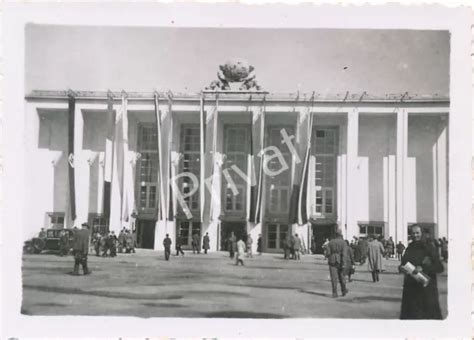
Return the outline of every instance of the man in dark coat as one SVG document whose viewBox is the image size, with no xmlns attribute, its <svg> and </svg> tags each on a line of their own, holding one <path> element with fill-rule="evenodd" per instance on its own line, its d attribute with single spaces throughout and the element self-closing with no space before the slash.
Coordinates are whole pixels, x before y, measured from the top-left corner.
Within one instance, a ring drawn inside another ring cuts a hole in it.
<svg viewBox="0 0 474 340">
<path fill-rule="evenodd" d="M 389 238 L 386 242 L 386 257 L 391 258 L 393 257 L 394 253 L 394 242 L 392 238 L 393 237 L 389 237 Z"/>
<path fill-rule="evenodd" d="M 166 261 L 168 261 L 170 256 L 170 250 L 172 242 L 170 238 L 169 239 L 169 234 L 166 234 L 166 236 L 164 240 L 163 241 L 163 245 L 165 249 L 165 257 Z"/>
<path fill-rule="evenodd" d="M 302 247 L 302 243 L 300 238 L 299 238 L 298 234 L 295 234 L 293 240 L 293 246 L 294 252 L 293 259 L 296 260 L 300 260 L 300 252 Z"/>
<path fill-rule="evenodd" d="M 70 274 L 75 275 L 79 275 L 79 266 L 82 265 L 84 275 L 88 275 L 92 272 L 88 269 L 87 262 L 87 257 L 89 249 L 89 239 L 90 235 L 88 230 L 89 226 L 85 223 L 82 224 L 82 229 L 77 231 L 74 235 L 73 249 L 75 262 L 73 272 Z"/>
<path fill-rule="evenodd" d="M 231 232 L 231 234 L 228 239 L 228 246 L 230 258 L 233 259 L 237 248 L 237 240 L 235 234 L 234 236 L 234 232 Z"/>
<path fill-rule="evenodd" d="M 110 251 L 110 257 L 115 257 L 117 254 L 117 238 L 114 231 L 112 231 L 109 236 L 107 242 L 108 242 L 107 246 Z"/>
<path fill-rule="evenodd" d="M 343 259 L 344 267 L 344 273 L 348 278 L 348 282 L 352 282 L 351 276 L 355 273 L 355 268 L 354 253 L 353 248 L 346 239 L 347 248 L 346 246 L 344 249 Z"/>
<path fill-rule="evenodd" d="M 429 276 L 430 280 L 427 286 L 425 287 L 408 274 L 405 275 L 403 289 L 401 312 L 400 319 L 442 319 L 437 286 L 437 273 L 442 273 L 444 269 L 436 249 L 432 243 L 422 241 L 422 228 L 416 224 L 412 228 L 412 237 L 413 241 L 409 244 L 403 256 L 401 265 L 405 265 L 408 261 L 416 268 L 414 274 L 421 272 Z"/>
<path fill-rule="evenodd" d="M 382 260 L 385 250 L 381 242 L 374 237 L 375 236 L 370 235 L 369 238 L 367 253 L 368 257 L 368 269 L 371 273 L 373 282 L 379 282 L 379 274 L 383 268 L 383 264 Z"/>
<path fill-rule="evenodd" d="M 203 238 L 203 249 L 205 254 L 207 254 L 207 253 L 210 248 L 210 239 L 208 234 L 206 231 L 206 235 Z"/>
<path fill-rule="evenodd" d="M 338 280 L 341 287 L 342 296 L 345 296 L 348 292 L 346 285 L 344 274 L 344 256 L 345 248 L 348 247 L 346 243 L 343 239 L 340 231 L 338 231 L 335 238 L 330 241 L 327 245 L 327 250 L 329 270 L 331 279 L 332 289 L 332 294 L 333 298 L 338 297 L 337 286 Z"/>
<path fill-rule="evenodd" d="M 68 231 L 64 230 L 60 232 L 60 238 L 59 242 L 60 252 L 60 256 L 63 256 L 68 255 L 69 251 L 69 235 Z"/>
<path fill-rule="evenodd" d="M 176 239 L 176 247 L 175 245 L 176 251 L 176 256 L 179 256 L 180 253 L 183 257 L 184 255 L 184 251 L 182 250 L 182 246 L 181 237 L 178 235 Z"/>
<path fill-rule="evenodd" d="M 262 253 L 262 237 L 260 233 L 257 240 L 257 251 L 258 255 L 261 255 Z"/>
<path fill-rule="evenodd" d="M 368 245 L 368 241 L 365 239 L 364 238 L 360 238 L 358 242 L 358 245 L 360 257 L 360 263 L 361 265 L 365 263 L 367 258 Z"/>
<path fill-rule="evenodd" d="M 193 254 L 197 252 L 199 255 L 200 253 L 200 238 L 198 234 L 196 233 L 192 235 L 192 242 Z"/>
</svg>

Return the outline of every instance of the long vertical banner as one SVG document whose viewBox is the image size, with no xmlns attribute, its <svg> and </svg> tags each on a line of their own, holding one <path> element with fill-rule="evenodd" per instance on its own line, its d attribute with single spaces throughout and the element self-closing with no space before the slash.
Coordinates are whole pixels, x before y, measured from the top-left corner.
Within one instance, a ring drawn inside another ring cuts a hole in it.
<svg viewBox="0 0 474 340">
<path fill-rule="evenodd" d="M 203 220 L 207 221 L 212 219 L 212 191 L 214 179 L 214 174 L 216 157 L 217 147 L 216 149 L 217 139 L 218 104 L 219 104 L 217 93 L 216 95 L 215 102 L 215 106 L 206 111 L 204 137 L 205 135 L 205 179 L 211 178 L 209 185 L 206 189 L 204 195 L 204 205 Z"/>
<path fill-rule="evenodd" d="M 255 175 L 260 171 L 259 163 L 257 163 L 256 158 L 255 150 L 259 150 L 261 146 L 259 136 L 261 132 L 261 128 L 258 122 L 261 122 L 263 103 L 259 109 L 253 108 L 250 109 L 249 112 L 251 122 L 251 126 L 249 148 L 249 177 L 251 178 L 251 182 L 254 181 Z M 257 183 L 252 183 L 249 187 L 250 192 L 248 196 L 249 200 L 247 218 L 249 222 L 255 223 L 256 221 L 257 194 L 259 182 L 255 181 Z M 251 103 L 250 101 L 249 106 L 252 107 Z"/>
<path fill-rule="evenodd" d="M 164 169 L 165 164 L 168 164 L 168 171 L 166 176 L 167 180 L 167 186 L 168 190 L 167 195 L 167 204 L 166 208 L 167 214 L 167 220 L 173 221 L 176 214 L 176 210 L 175 197 L 173 190 L 173 184 L 172 182 L 176 173 L 173 166 L 178 162 L 173 157 L 178 154 L 173 152 L 173 133 L 174 129 L 173 120 L 173 108 L 172 106 L 173 102 L 171 96 L 168 96 L 168 113 L 166 119 L 163 120 L 167 122 L 163 130 L 164 136 L 168 146 L 166 149 L 167 161 L 164 161 L 163 168 Z M 164 134 L 166 129 L 169 135 Z"/>
<path fill-rule="evenodd" d="M 122 222 L 129 222 L 129 218 L 133 207 L 130 206 L 130 185 L 132 181 L 132 176 L 130 166 L 132 165 L 129 161 L 129 153 L 128 130 L 128 100 L 125 94 L 122 94 L 122 103 L 121 107 L 122 111 L 122 140 L 122 169 L 123 173 L 121 187 L 122 185 L 122 199 L 121 218 Z"/>
<path fill-rule="evenodd" d="M 159 191 L 160 195 L 159 197 L 158 216 L 158 220 L 166 220 L 166 212 L 167 214 L 166 206 L 167 206 L 164 187 L 165 186 L 163 172 L 164 174 L 163 168 L 165 165 L 163 160 L 162 137 L 161 115 L 159 107 L 159 98 L 156 92 L 154 96 L 154 101 L 155 117 L 157 128 L 158 166 L 158 171 Z"/>
<path fill-rule="evenodd" d="M 265 155 L 263 151 L 265 148 L 265 115 L 266 97 L 264 96 L 259 117 L 254 117 L 254 126 L 258 119 L 260 119 L 259 132 L 259 146 L 260 150 L 259 152 L 260 160 L 258 168 L 257 189 L 256 201 L 255 208 L 255 213 L 254 222 L 257 223 L 261 222 L 262 213 L 263 190 L 264 170 L 264 157 Z"/>
<path fill-rule="evenodd" d="M 114 131 L 115 123 L 115 112 L 113 108 L 113 98 L 111 94 L 109 94 L 107 100 L 107 132 L 105 145 L 104 166 L 104 175 L 103 198 L 103 207 L 102 212 L 105 218 L 109 221 L 110 220 L 111 198 L 111 184 L 112 178 L 113 156 Z"/>
<path fill-rule="evenodd" d="M 71 218 L 74 223 L 76 217 L 75 182 L 74 159 L 74 140 L 75 118 L 75 99 L 73 95 L 69 93 L 68 100 L 68 161 L 69 165 L 68 169 L 69 191 L 69 198 Z"/>
<path fill-rule="evenodd" d="M 313 111 L 312 109 L 314 101 L 314 95 L 313 95 L 311 107 L 308 114 L 307 121 L 306 130 L 307 128 L 306 148 L 301 178 L 301 187 L 298 194 L 298 208 L 297 206 L 298 216 L 297 223 L 300 225 L 304 224 L 308 222 L 307 199 L 308 182 L 309 168 L 309 163 L 311 147 L 312 138 L 313 116 Z M 300 139 L 301 143 L 304 139 Z"/>
<path fill-rule="evenodd" d="M 201 91 L 200 104 L 200 163 L 200 207 L 200 218 L 201 222 L 204 222 L 205 200 L 206 187 L 205 186 L 205 172 L 206 166 L 205 157 L 206 135 L 206 120 L 204 106 L 204 99 L 203 94 Z"/>
</svg>

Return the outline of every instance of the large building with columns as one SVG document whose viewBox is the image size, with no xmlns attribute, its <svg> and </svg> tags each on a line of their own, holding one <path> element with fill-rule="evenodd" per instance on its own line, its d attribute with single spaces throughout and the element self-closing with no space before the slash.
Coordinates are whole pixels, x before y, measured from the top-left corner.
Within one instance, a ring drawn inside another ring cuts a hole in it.
<svg viewBox="0 0 474 340">
<path fill-rule="evenodd" d="M 419 223 L 436 238 L 448 235 L 448 142 L 449 98 L 398 94 L 376 97 L 366 94 L 319 95 L 315 94 L 274 94 L 261 91 L 219 91 L 194 94 L 33 91 L 26 96 L 26 163 L 32 175 L 27 178 L 29 191 L 26 207 L 28 221 L 24 238 L 34 236 L 42 228 L 70 228 L 85 222 L 100 230 L 119 230 L 125 226 L 135 231 L 138 247 L 160 250 L 165 234 L 169 234 L 174 244 L 178 238 L 185 247 L 191 247 L 192 234 L 209 235 L 211 251 L 227 249 L 226 241 L 231 231 L 239 236 L 252 235 L 255 247 L 260 233 L 264 252 L 281 252 L 286 232 L 299 233 L 305 247 L 320 252 L 322 242 L 339 228 L 347 239 L 375 234 L 407 243 L 412 223 Z M 282 128 L 289 137 L 291 146 L 283 140 Z M 281 157 L 276 157 L 270 147 L 278 148 Z M 241 171 L 229 170 L 233 166 L 237 166 Z M 183 172 L 195 175 L 179 177 Z"/>
</svg>

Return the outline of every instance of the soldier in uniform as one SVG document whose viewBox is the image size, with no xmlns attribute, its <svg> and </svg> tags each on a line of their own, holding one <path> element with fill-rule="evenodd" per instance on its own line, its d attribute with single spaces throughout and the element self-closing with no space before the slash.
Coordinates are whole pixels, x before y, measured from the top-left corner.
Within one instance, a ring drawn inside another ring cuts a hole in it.
<svg viewBox="0 0 474 340">
<path fill-rule="evenodd" d="M 166 261 L 168 261 L 170 256 L 170 250 L 172 242 L 170 238 L 169 239 L 169 234 L 166 234 L 166 236 L 164 240 L 163 239 L 163 243 L 165 250 L 165 257 Z"/>
<path fill-rule="evenodd" d="M 74 235 L 74 239 L 73 248 L 75 262 L 73 272 L 70 274 L 75 275 L 79 275 L 79 266 L 82 265 L 84 275 L 88 275 L 92 273 L 88 268 L 87 263 L 87 259 L 89 247 L 89 238 L 90 234 L 88 229 L 89 227 L 87 223 L 82 223 L 82 230 L 77 230 Z"/>
<path fill-rule="evenodd" d="M 330 241 L 327 245 L 327 255 L 332 287 L 332 294 L 333 298 L 338 297 L 337 284 L 339 280 L 341 287 L 342 296 L 345 296 L 348 292 L 346 285 L 344 273 L 344 258 L 345 248 L 348 247 L 346 243 L 343 239 L 340 230 L 336 234 L 335 238 Z"/>
</svg>

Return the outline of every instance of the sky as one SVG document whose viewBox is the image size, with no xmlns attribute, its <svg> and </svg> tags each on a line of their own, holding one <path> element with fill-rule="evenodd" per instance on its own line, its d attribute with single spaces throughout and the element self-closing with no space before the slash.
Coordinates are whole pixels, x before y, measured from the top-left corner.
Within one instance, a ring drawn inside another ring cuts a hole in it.
<svg viewBox="0 0 474 340">
<path fill-rule="evenodd" d="M 449 33 L 445 31 L 301 29 L 202 28 L 118 27 L 104 27 L 58 26 L 28 24 L 26 28 L 25 75 L 25 89 L 27 93 L 33 90 L 64 90 L 69 89 L 94 91 L 117 90 L 136 91 L 170 90 L 174 92 L 199 92 L 215 80 L 219 65 L 232 58 L 243 58 L 255 67 L 258 82 L 265 90 L 276 93 L 296 92 L 339 93 L 361 93 L 365 91 L 372 95 L 400 94 L 404 93 L 449 96 Z"/>
</svg>

